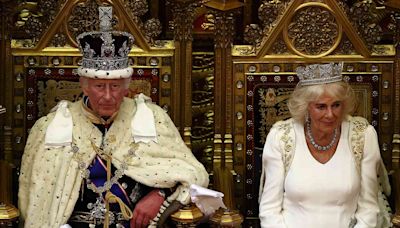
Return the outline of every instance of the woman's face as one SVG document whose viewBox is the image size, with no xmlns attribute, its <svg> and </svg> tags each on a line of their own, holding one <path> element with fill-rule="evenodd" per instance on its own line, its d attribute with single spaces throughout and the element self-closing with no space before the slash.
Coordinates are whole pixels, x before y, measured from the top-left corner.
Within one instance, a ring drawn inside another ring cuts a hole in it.
<svg viewBox="0 0 400 228">
<path fill-rule="evenodd" d="M 324 94 L 315 101 L 309 103 L 308 107 L 308 111 L 311 121 L 311 125 L 312 129 L 318 132 L 327 134 L 331 134 L 335 129 L 339 127 L 342 121 L 343 117 L 343 112 L 344 108 L 343 106 L 343 102 L 326 94 Z"/>
</svg>

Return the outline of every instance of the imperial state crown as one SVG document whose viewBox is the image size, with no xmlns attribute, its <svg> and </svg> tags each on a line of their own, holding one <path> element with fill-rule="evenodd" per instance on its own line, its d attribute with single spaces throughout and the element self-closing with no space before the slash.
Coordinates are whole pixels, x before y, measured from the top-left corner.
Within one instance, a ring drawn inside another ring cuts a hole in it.
<svg viewBox="0 0 400 228">
<path fill-rule="evenodd" d="M 78 68 L 78 74 L 84 77 L 104 79 L 111 79 L 128 78 L 132 75 L 133 71 L 131 67 L 129 67 L 128 55 L 134 42 L 134 38 L 129 32 L 117 31 L 112 30 L 112 7 L 99 7 L 100 31 L 95 31 L 85 32 L 77 36 L 77 40 L 79 48 L 83 55 L 81 67 Z"/>
</svg>

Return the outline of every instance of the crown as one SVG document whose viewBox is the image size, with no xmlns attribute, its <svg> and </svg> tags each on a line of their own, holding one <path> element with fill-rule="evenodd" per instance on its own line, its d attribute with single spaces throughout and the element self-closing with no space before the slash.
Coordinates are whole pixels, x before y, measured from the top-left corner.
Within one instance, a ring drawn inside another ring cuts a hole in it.
<svg viewBox="0 0 400 228">
<path fill-rule="evenodd" d="M 342 81 L 342 75 L 341 75 L 343 67 L 343 63 L 336 64 L 334 63 L 330 63 L 328 64 L 317 64 L 309 65 L 305 67 L 301 66 L 296 69 L 296 72 L 299 79 L 299 85 L 302 86 L 310 85 L 325 84 Z"/>
<path fill-rule="evenodd" d="M 77 36 L 77 40 L 79 48 L 83 55 L 81 67 L 78 68 L 78 74 L 85 77 L 107 79 L 129 78 L 133 72 L 132 68 L 129 67 L 128 54 L 130 53 L 130 49 L 134 42 L 134 38 L 130 33 L 119 31 L 112 31 L 112 7 L 99 7 L 100 31 L 85 32 Z"/>
</svg>

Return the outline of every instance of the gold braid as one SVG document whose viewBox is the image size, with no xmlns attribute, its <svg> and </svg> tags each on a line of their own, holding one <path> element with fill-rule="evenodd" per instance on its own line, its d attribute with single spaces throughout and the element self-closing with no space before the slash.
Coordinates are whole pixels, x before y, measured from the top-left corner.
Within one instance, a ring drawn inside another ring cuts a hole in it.
<svg viewBox="0 0 400 228">
<path fill-rule="evenodd" d="M 132 218 L 133 214 L 131 209 L 118 197 L 111 193 L 110 188 L 106 193 L 105 198 L 105 202 L 106 210 L 104 222 L 103 226 L 104 228 L 108 228 L 109 226 L 109 204 L 112 203 L 118 203 L 120 207 L 121 211 L 122 214 L 125 220 L 128 220 Z M 101 157 L 106 160 L 107 164 L 107 181 L 110 182 L 111 178 L 111 164 L 112 158 L 111 154 L 105 153 L 101 148 L 97 147 L 95 143 L 91 140 L 91 144 L 97 155 Z"/>
</svg>

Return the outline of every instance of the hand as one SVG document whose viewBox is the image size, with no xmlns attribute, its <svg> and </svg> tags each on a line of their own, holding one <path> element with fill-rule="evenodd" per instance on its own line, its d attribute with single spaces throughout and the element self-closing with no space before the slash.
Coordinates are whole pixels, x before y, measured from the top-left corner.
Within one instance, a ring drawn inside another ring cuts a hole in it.
<svg viewBox="0 0 400 228">
<path fill-rule="evenodd" d="M 154 218 L 157 214 L 164 200 L 164 199 L 159 193 L 159 191 L 160 190 L 156 189 L 150 192 L 137 203 L 135 208 L 133 212 L 133 216 L 131 220 L 130 221 L 130 227 L 133 228 L 140 228 L 147 227 L 149 224 L 150 220 Z"/>
</svg>

